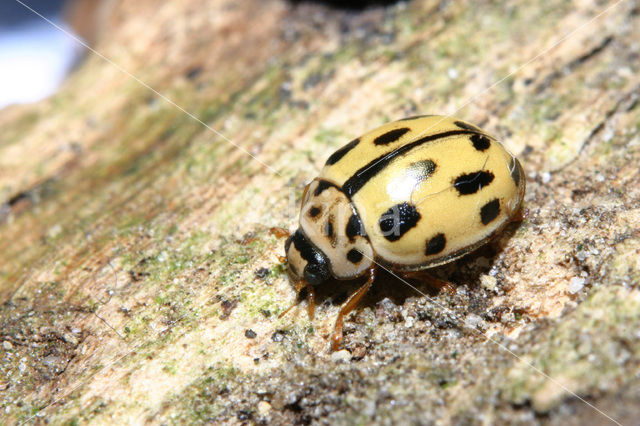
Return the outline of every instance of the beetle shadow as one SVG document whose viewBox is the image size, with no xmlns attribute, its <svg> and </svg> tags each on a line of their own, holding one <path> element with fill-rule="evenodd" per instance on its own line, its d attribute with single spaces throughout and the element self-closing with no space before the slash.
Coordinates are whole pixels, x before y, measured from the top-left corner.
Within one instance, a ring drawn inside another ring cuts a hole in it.
<svg viewBox="0 0 640 426">
<path fill-rule="evenodd" d="M 489 274 L 509 239 L 514 235 L 520 224 L 515 222 L 504 229 L 500 236 L 474 251 L 451 263 L 426 270 L 425 272 L 435 278 L 449 282 L 456 293 L 448 295 L 457 303 L 468 305 L 473 297 L 464 298 L 459 295 L 457 289 L 464 287 L 471 291 L 481 290 L 480 277 Z M 367 307 L 374 309 L 385 299 L 389 299 L 397 306 L 403 305 L 409 298 L 422 298 L 426 296 L 438 304 L 446 305 L 447 290 L 434 287 L 427 279 L 413 278 L 409 279 L 403 278 L 400 273 L 387 271 L 379 266 L 375 282 L 367 294 L 358 304 L 354 311 Z M 318 308 L 331 305 L 340 306 L 365 283 L 364 277 L 352 280 L 331 280 L 324 284 L 315 288 L 315 303 Z M 300 301 L 307 294 L 303 290 Z"/>
</svg>

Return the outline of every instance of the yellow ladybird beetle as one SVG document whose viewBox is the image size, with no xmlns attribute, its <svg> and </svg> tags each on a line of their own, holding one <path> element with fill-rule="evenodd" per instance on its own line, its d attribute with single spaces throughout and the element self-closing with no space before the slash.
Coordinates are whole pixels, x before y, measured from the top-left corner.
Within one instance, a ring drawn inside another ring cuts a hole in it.
<svg viewBox="0 0 640 426">
<path fill-rule="evenodd" d="M 457 118 L 431 115 L 408 118 L 386 124 L 348 143 L 330 156 L 319 176 L 305 187 L 299 219 L 299 228 L 286 240 L 285 249 L 290 276 L 296 283 L 297 290 L 308 289 L 309 313 L 313 316 L 314 288 L 332 278 L 346 280 L 367 276 L 367 281 L 342 306 L 335 325 L 332 340 L 332 349 L 337 349 L 342 339 L 343 318 L 353 309 L 370 288 L 379 267 L 403 274 L 427 269 L 453 261 L 486 243 L 519 214 L 525 191 L 525 176 L 519 161 L 494 138 L 481 129 Z"/>
</svg>

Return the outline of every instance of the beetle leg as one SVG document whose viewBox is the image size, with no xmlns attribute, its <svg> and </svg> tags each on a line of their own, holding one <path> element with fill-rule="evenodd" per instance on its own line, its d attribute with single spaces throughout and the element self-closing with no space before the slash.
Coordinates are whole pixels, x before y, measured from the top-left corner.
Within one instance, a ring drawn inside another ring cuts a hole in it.
<svg viewBox="0 0 640 426">
<path fill-rule="evenodd" d="M 443 290 L 448 292 L 452 294 L 456 294 L 456 288 L 451 282 L 437 278 L 430 274 L 426 272 L 425 279 L 429 285 L 439 290 Z"/>
<path fill-rule="evenodd" d="M 529 209 L 525 208 L 521 205 L 517 212 L 511 217 L 510 221 L 513 222 L 521 222 L 525 220 L 529 215 Z"/>
<path fill-rule="evenodd" d="M 313 320 L 314 316 L 315 308 L 315 291 L 313 287 L 305 282 L 303 279 L 295 283 L 296 289 L 296 296 L 293 303 L 278 316 L 278 318 L 282 318 L 285 315 L 294 307 L 298 305 L 299 301 L 299 297 L 302 290 L 306 288 L 307 292 L 308 314 L 310 319 Z"/>
<path fill-rule="evenodd" d="M 271 227 L 268 232 L 278 238 L 281 238 L 290 236 L 290 232 L 286 228 L 278 227 Z"/>
<path fill-rule="evenodd" d="M 332 337 L 332 350 L 334 351 L 338 349 L 343 337 L 342 332 L 344 316 L 348 315 L 357 305 L 359 301 L 363 298 L 370 288 L 376 276 L 376 269 L 374 265 L 369 271 L 369 276 L 365 284 L 362 285 L 347 301 L 341 308 L 337 318 Z"/>
<path fill-rule="evenodd" d="M 296 295 L 294 300 L 292 304 L 279 315 L 278 318 L 281 318 L 285 315 L 294 307 L 299 303 L 299 299 L 300 293 L 305 287 L 309 287 L 304 280 L 300 280 L 295 283 L 296 291 Z"/>
<path fill-rule="evenodd" d="M 455 286 L 451 282 L 437 278 L 432 275 L 426 271 L 407 271 L 400 274 L 403 279 L 408 280 L 416 280 L 425 281 L 434 289 L 447 291 L 449 293 L 455 294 L 456 290 Z"/>
<path fill-rule="evenodd" d="M 246 238 L 242 238 L 244 239 L 240 240 L 240 244 L 244 246 L 245 245 L 247 245 L 253 242 L 258 240 L 258 238 L 256 237 L 250 237 Z"/>
<path fill-rule="evenodd" d="M 289 237 L 290 236 L 290 232 L 285 228 L 279 227 L 272 227 L 268 230 L 269 234 L 274 236 L 277 238 Z M 247 245 L 259 239 L 258 237 L 249 237 L 241 240 L 240 243 L 243 245 Z"/>
</svg>

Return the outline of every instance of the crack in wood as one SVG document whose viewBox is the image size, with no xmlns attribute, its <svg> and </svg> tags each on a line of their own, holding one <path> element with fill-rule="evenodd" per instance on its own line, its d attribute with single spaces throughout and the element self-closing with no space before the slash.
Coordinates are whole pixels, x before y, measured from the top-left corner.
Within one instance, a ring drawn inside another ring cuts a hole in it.
<svg viewBox="0 0 640 426">
<path fill-rule="evenodd" d="M 574 59 L 559 69 L 554 71 L 546 77 L 544 79 L 536 88 L 534 92 L 538 94 L 546 89 L 556 80 L 572 72 L 577 67 L 582 65 L 599 54 L 611 44 L 615 38 L 611 34 L 603 39 L 600 43 L 582 55 Z"/>
<path fill-rule="evenodd" d="M 622 109 L 624 112 L 628 112 L 636 108 L 639 103 L 640 97 L 640 85 L 634 87 L 628 92 L 619 98 L 614 107 L 607 111 L 604 117 L 591 131 L 582 143 L 574 158 L 554 171 L 555 173 L 564 169 L 575 162 L 591 143 L 595 138 L 606 126 L 610 119 Z"/>
<path fill-rule="evenodd" d="M 582 144 L 577 153 L 576 157 L 583 153 L 597 134 L 603 130 L 607 123 L 626 103 L 630 102 L 632 104 L 624 108 L 625 112 L 631 111 L 637 105 L 640 92 L 640 85 L 638 85 L 622 96 L 610 110 L 606 112 L 604 117 L 598 124 L 589 134 Z"/>
</svg>

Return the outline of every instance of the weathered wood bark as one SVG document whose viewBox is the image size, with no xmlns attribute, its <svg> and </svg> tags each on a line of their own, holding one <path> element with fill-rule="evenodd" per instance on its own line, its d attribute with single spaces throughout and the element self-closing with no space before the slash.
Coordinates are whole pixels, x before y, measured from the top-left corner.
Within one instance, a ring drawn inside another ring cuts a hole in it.
<svg viewBox="0 0 640 426">
<path fill-rule="evenodd" d="M 0 112 L 0 405 L 3 422 L 244 422 L 283 422 L 554 423 L 631 423 L 640 417 L 640 271 L 640 4 L 636 1 L 551 0 L 546 2 L 415 1 L 357 11 L 278 0 L 145 1 L 111 3 L 95 47 L 56 96 L 34 105 L 7 108 Z M 329 153 L 360 133 L 395 118 L 425 113 L 454 114 L 484 127 L 519 155 L 528 174 L 527 219 L 494 244 L 435 272 L 458 285 L 456 295 L 435 292 L 416 282 L 418 292 L 387 276 L 378 280 L 362 307 L 346 322 L 344 350 L 331 354 L 328 339 L 339 304 L 359 283 L 333 283 L 319 290 L 316 318 L 310 323 L 301 306 L 280 320 L 277 315 L 292 302 L 293 289 L 279 260 L 284 240 L 268 234 L 269 226 L 293 227 L 302 188 L 318 172 Z"/>
</svg>

